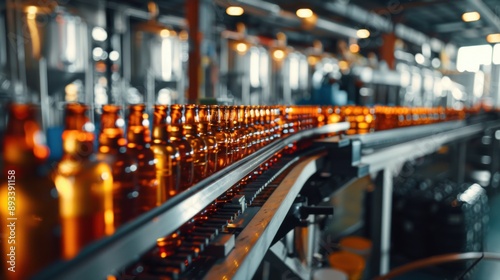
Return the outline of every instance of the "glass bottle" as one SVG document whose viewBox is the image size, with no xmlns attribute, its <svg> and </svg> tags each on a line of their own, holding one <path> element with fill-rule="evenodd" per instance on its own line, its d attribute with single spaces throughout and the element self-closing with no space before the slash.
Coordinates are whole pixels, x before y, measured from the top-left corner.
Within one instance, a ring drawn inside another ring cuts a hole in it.
<svg viewBox="0 0 500 280">
<path fill-rule="evenodd" d="M 241 124 L 238 120 L 238 110 L 237 106 L 228 106 L 228 114 L 229 132 L 233 141 L 232 149 L 233 153 L 232 161 L 233 163 L 240 159 L 242 156 L 244 144 L 244 139 L 241 134 L 241 128 L 240 124 Z"/>
<path fill-rule="evenodd" d="M 228 164 L 228 158 L 232 156 L 230 146 L 230 140 L 229 135 L 224 132 L 225 125 L 223 121 L 222 110 L 219 106 L 215 105 L 210 105 L 210 118 L 208 131 L 209 129 L 215 137 L 217 144 L 217 163 L 216 170 L 220 170 Z"/>
<path fill-rule="evenodd" d="M 170 111 L 169 114 L 170 118 L 170 122 L 167 121 L 167 132 L 170 139 L 177 149 L 179 153 L 180 157 L 180 176 L 181 180 L 180 185 L 180 191 L 187 189 L 193 184 L 194 168 L 193 158 L 194 156 L 193 149 L 189 142 L 183 134 L 183 124 L 185 117 L 185 108 L 181 105 L 175 104 L 169 106 Z"/>
<path fill-rule="evenodd" d="M 245 121 L 245 106 L 241 105 L 239 106 L 235 106 L 238 130 L 240 141 L 239 159 L 240 159 L 244 158 L 247 154 L 248 149 L 250 140 L 250 135 L 247 134 L 248 132 L 246 128 Z"/>
<path fill-rule="evenodd" d="M 271 108 L 271 106 L 264 106 L 264 117 L 263 122 L 265 129 L 265 133 L 266 137 L 265 144 L 266 145 L 274 141 L 275 134 L 274 129 L 274 123 L 272 119 Z"/>
<path fill-rule="evenodd" d="M 261 148 L 265 145 L 266 139 L 265 141 L 266 135 L 263 119 L 264 121 L 264 117 L 261 115 L 264 113 L 263 106 L 252 106 L 250 115 L 251 117 L 251 125 L 254 129 L 254 135 L 256 139 L 255 142 L 256 150 L 260 149 Z"/>
<path fill-rule="evenodd" d="M 116 228 L 136 217 L 138 210 L 138 199 L 139 195 L 138 191 L 137 162 L 127 150 L 123 130 L 124 120 L 119 116 L 120 108 L 118 105 L 104 105 L 102 109 L 100 134 L 98 139 L 99 143 L 97 158 L 107 163 L 112 167 L 113 183 L 113 203 L 115 228 Z"/>
<path fill-rule="evenodd" d="M 197 126 L 197 131 L 199 136 L 203 139 L 207 146 L 207 176 L 214 174 L 217 170 L 217 166 L 218 162 L 217 160 L 218 150 L 217 139 L 209 125 L 211 121 L 212 116 L 210 107 L 206 105 L 199 105 L 199 120 Z"/>
<path fill-rule="evenodd" d="M 239 149 L 239 145 L 240 144 L 234 143 L 238 141 L 238 139 L 233 138 L 233 134 L 231 133 L 233 125 L 231 124 L 230 113 L 231 110 L 229 106 L 222 105 L 220 113 L 221 115 L 221 129 L 224 133 L 228 141 L 227 144 L 227 148 L 228 152 L 227 157 L 227 161 L 226 165 L 230 165 L 234 160 L 236 156 L 235 154 L 237 149 L 238 151 Z"/>
<path fill-rule="evenodd" d="M 155 105 L 154 110 L 152 139 L 151 150 L 153 152 L 156 164 L 155 168 L 157 184 L 155 200 L 155 205 L 160 205 L 178 193 L 180 188 L 180 153 L 170 138 L 167 132 L 167 118 L 169 118 L 166 105 Z"/>
<path fill-rule="evenodd" d="M 158 191 L 158 181 L 156 177 L 156 172 L 155 155 L 150 145 L 149 138 L 149 123 L 148 116 L 145 112 L 145 105 L 139 104 L 129 106 L 127 133 L 127 150 L 130 155 L 137 160 L 137 172 L 139 191 L 138 214 L 145 213 L 158 205 L 159 201 L 157 197 Z"/>
<path fill-rule="evenodd" d="M 3 146 L 3 169 L 0 185 L 0 216 L 2 220 L 2 226 L 0 227 L 2 255 L 1 273 L 2 279 L 27 279 L 35 273 L 60 257 L 60 236 L 57 231 L 60 226 L 58 194 L 54 184 L 42 171 L 42 165 L 49 156 L 49 151 L 44 142 L 43 134 L 36 120 L 37 110 L 33 105 L 23 104 L 11 104 L 8 110 L 8 123 L 6 128 Z M 15 260 L 10 263 L 11 257 Z"/>
<path fill-rule="evenodd" d="M 271 112 L 272 117 L 271 118 L 271 124 L 273 125 L 274 129 L 274 140 L 280 139 L 284 134 L 283 132 L 284 128 L 285 130 L 283 117 L 282 115 L 281 108 L 278 106 L 273 106 Z"/>
<path fill-rule="evenodd" d="M 94 136 L 94 125 L 88 121 L 86 114 L 88 107 L 83 104 L 67 104 L 65 120 L 65 129 L 62 135 L 64 154 L 55 171 L 54 181 L 60 196 L 60 210 L 62 222 L 63 258 L 69 259 L 75 256 L 85 245 L 106 235 L 111 235 L 114 231 L 113 194 L 113 180 L 112 171 L 108 164 L 96 159 L 93 148 Z"/>
<path fill-rule="evenodd" d="M 185 118 L 182 132 L 184 136 L 189 142 L 193 150 L 193 169 L 194 173 L 193 178 L 193 184 L 197 183 L 203 179 L 207 176 L 207 163 L 208 159 L 207 154 L 207 145 L 204 139 L 198 134 L 197 129 L 197 125 L 199 121 L 198 106 L 193 104 L 188 104 L 190 105 L 185 105 Z"/>
<path fill-rule="evenodd" d="M 256 145 L 257 147 L 258 136 L 255 127 L 253 126 L 254 122 L 254 111 L 251 106 L 244 106 L 244 127 L 246 132 L 247 138 L 247 150 L 246 157 L 257 150 Z"/>
</svg>

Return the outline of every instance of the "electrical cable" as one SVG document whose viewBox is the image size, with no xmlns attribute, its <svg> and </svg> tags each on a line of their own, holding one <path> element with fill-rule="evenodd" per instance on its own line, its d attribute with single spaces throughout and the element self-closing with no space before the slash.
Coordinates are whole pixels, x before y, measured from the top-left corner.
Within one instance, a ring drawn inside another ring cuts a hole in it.
<svg viewBox="0 0 500 280">
<path fill-rule="evenodd" d="M 414 270 L 424 268 L 429 266 L 452 262 L 470 260 L 482 259 L 486 259 L 500 261 L 500 253 L 486 252 L 468 252 L 466 253 L 456 253 L 434 256 L 409 263 L 398 267 L 388 272 L 387 274 L 376 277 L 374 280 L 381 280 L 390 279 Z"/>
</svg>

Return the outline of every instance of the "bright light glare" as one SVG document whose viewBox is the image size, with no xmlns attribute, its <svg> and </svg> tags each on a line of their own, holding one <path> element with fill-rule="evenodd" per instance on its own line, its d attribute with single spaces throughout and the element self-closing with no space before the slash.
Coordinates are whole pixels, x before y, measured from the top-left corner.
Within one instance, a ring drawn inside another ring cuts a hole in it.
<svg viewBox="0 0 500 280">
<path fill-rule="evenodd" d="M 244 13 L 244 9 L 242 7 L 236 6 L 230 6 L 226 9 L 226 13 L 231 16 L 240 16 Z"/>
<path fill-rule="evenodd" d="M 492 61 L 492 47 L 489 45 L 478 45 L 474 46 L 470 46 L 464 47 L 459 48 L 457 58 L 457 70 L 460 72 L 468 71 L 469 72 L 475 72 L 479 71 L 481 65 L 490 65 Z"/>
<path fill-rule="evenodd" d="M 347 62 L 343 60 L 341 61 L 339 61 L 339 66 L 340 70 L 344 71 L 348 69 L 349 69 L 349 65 L 348 62 Z"/>
<path fill-rule="evenodd" d="M 275 50 L 273 53 L 273 57 L 278 60 L 280 60 L 284 58 L 285 56 L 285 52 L 283 50 L 277 49 L 279 50 Z"/>
<path fill-rule="evenodd" d="M 358 37 L 358 38 L 365 39 L 363 38 L 367 38 L 371 35 L 370 34 L 369 30 L 365 29 L 359 29 L 356 33 Z"/>
<path fill-rule="evenodd" d="M 423 64 L 425 61 L 425 57 L 422 55 L 424 54 L 418 53 L 415 56 L 415 61 L 419 64 Z"/>
<path fill-rule="evenodd" d="M 166 38 L 164 37 L 169 37 L 171 33 L 171 31 L 167 29 L 164 29 L 160 31 L 160 36 Z"/>
<path fill-rule="evenodd" d="M 239 53 L 243 54 L 247 52 L 248 48 L 247 44 L 243 43 L 242 44 L 241 42 L 236 45 L 236 49 Z"/>
<path fill-rule="evenodd" d="M 486 38 L 487 42 L 492 43 L 500 43 L 500 33 L 495 33 L 493 34 L 488 34 Z"/>
<path fill-rule="evenodd" d="M 32 20 L 36 18 L 36 14 L 38 11 L 38 7 L 34 6 L 28 6 L 26 9 L 27 14 L 27 18 Z"/>
<path fill-rule="evenodd" d="M 96 41 L 105 41 L 107 38 L 107 33 L 105 29 L 101 27 L 94 27 L 92 30 L 92 38 Z"/>
<path fill-rule="evenodd" d="M 98 59 L 101 58 L 104 52 L 102 48 L 98 47 L 97 47 L 95 48 L 94 48 L 92 53 L 95 59 L 96 58 Z"/>
<path fill-rule="evenodd" d="M 311 9 L 305 8 L 301 8 L 296 11 L 296 15 L 300 18 L 309 18 L 313 16 L 313 11 Z"/>
<path fill-rule="evenodd" d="M 359 45 L 357 44 L 352 44 L 349 46 L 349 50 L 353 53 L 358 53 L 360 49 Z"/>
<path fill-rule="evenodd" d="M 462 100 L 463 96 L 463 92 L 458 88 L 454 87 L 451 91 L 452 92 L 452 96 L 456 99 L 458 100 Z"/>
<path fill-rule="evenodd" d="M 120 56 L 118 52 L 116 51 L 111 51 L 109 55 L 110 60 L 112 61 L 116 61 L 118 60 Z"/>
<path fill-rule="evenodd" d="M 478 12 L 474 11 L 472 12 L 467 12 L 462 15 L 462 20 L 465 22 L 471 22 L 476 21 L 480 19 L 480 14 Z"/>
</svg>

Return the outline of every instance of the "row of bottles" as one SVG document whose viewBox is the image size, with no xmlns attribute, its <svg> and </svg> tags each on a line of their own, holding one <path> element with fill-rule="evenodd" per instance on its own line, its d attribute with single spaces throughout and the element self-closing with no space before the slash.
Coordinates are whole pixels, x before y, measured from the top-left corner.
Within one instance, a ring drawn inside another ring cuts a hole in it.
<svg viewBox="0 0 500 280">
<path fill-rule="evenodd" d="M 44 135 L 37 121 L 39 111 L 35 106 L 24 104 L 12 104 L 9 110 L 9 121 L 5 135 L 3 150 L 3 169 L 0 197 L 2 222 L 15 217 L 15 245 L 16 273 L 6 273 L 2 279 L 24 279 L 57 259 L 72 259 L 84 247 L 91 242 L 114 233 L 117 228 L 144 213 L 160 205 L 174 196 L 229 165 L 244 158 L 276 140 L 302 130 L 345 121 L 351 122 L 351 129 L 345 133 L 351 134 L 372 132 L 375 128 L 377 109 L 357 106 L 336 107 L 332 106 L 276 106 L 168 105 L 154 105 L 152 117 L 145 113 L 145 104 L 130 105 L 127 109 L 127 122 L 122 117 L 122 107 L 115 105 L 103 105 L 98 132 L 88 118 L 89 106 L 72 102 L 65 107 L 65 129 L 62 135 L 63 143 L 63 158 L 53 166 L 46 163 L 50 151 L 44 144 Z M 8 228 L 2 225 L 2 273 L 8 272 L 11 247 Z M 250 178 L 244 178 L 240 184 L 244 185 Z M 286 152 L 292 152 L 298 147 L 294 146 Z"/>
<path fill-rule="evenodd" d="M 438 107 L 436 108 L 412 107 L 414 108 L 405 107 L 376 106 L 374 109 L 377 121 L 376 122 L 376 130 L 382 130 L 419 125 L 429 124 L 446 121 L 461 120 L 465 118 L 466 112 L 465 110 L 458 110 L 451 108 Z"/>
</svg>

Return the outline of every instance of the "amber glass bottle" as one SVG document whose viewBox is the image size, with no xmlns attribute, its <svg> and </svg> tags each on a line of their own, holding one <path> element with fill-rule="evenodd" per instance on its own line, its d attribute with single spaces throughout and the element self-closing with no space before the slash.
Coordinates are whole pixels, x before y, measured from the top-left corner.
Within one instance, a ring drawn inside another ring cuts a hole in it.
<svg viewBox="0 0 500 280">
<path fill-rule="evenodd" d="M 234 160 L 236 156 L 235 153 L 235 147 L 238 151 L 240 146 L 236 143 L 239 139 L 233 139 L 233 135 L 231 132 L 233 127 L 231 123 L 230 113 L 231 111 L 229 106 L 222 105 L 220 113 L 221 115 L 221 129 L 224 133 L 228 142 L 227 143 L 227 151 L 228 149 L 227 160 L 226 165 L 230 165 Z"/>
<path fill-rule="evenodd" d="M 226 115 L 229 128 L 228 130 L 231 136 L 232 142 L 232 148 L 233 154 L 231 163 L 233 163 L 240 159 L 242 151 L 242 141 L 240 128 L 240 124 L 238 121 L 238 111 L 237 106 L 228 106 Z"/>
<path fill-rule="evenodd" d="M 137 173 L 139 189 L 139 193 L 138 214 L 144 213 L 157 206 L 159 202 L 157 197 L 158 191 L 158 181 L 156 177 L 156 171 L 155 156 L 153 151 L 150 147 L 149 137 L 149 120 L 147 114 L 145 114 L 145 106 L 141 104 L 137 104 L 135 105 L 130 105 L 129 108 L 127 132 L 127 148 L 128 152 L 133 158 L 137 160 Z"/>
<path fill-rule="evenodd" d="M 284 128 L 284 122 L 280 107 L 278 106 L 272 106 L 271 115 L 271 123 L 274 128 L 274 140 L 280 139 L 284 134 L 283 132 Z"/>
<path fill-rule="evenodd" d="M 167 131 L 171 141 L 175 146 L 179 153 L 180 157 L 180 176 L 181 180 L 180 185 L 180 192 L 190 187 L 193 183 L 194 170 L 193 159 L 193 149 L 189 142 L 183 134 L 183 122 L 185 118 L 185 108 L 181 105 L 175 104 L 168 107 L 170 110 L 169 114 L 170 118 L 170 123 L 167 122 Z"/>
<path fill-rule="evenodd" d="M 183 106 L 185 107 L 185 119 L 182 132 L 184 136 L 189 142 L 193 150 L 193 168 L 194 172 L 193 179 L 193 184 L 197 183 L 203 179 L 207 176 L 207 166 L 208 158 L 207 154 L 208 152 L 207 145 L 204 138 L 198 134 L 197 128 L 199 120 L 198 106 L 193 104 Z"/>
<path fill-rule="evenodd" d="M 248 141 L 248 137 L 247 133 L 246 128 L 244 125 L 245 108 L 242 104 L 241 106 L 234 106 L 234 119 L 236 123 L 238 136 L 239 136 L 239 141 L 240 146 L 238 155 L 238 159 L 242 159 L 243 158 L 247 155 Z"/>
<path fill-rule="evenodd" d="M 199 136 L 203 139 L 207 146 L 207 176 L 213 175 L 217 170 L 218 159 L 217 161 L 218 149 L 217 140 L 215 135 L 210 127 L 211 118 L 212 116 L 210 107 L 206 105 L 199 105 L 199 120 L 197 126 L 197 131 Z"/>
<path fill-rule="evenodd" d="M 112 167 L 113 183 L 113 203 L 115 228 L 116 228 L 136 217 L 138 212 L 138 199 L 139 195 L 138 188 L 137 166 L 138 166 L 137 160 L 133 158 L 133 154 L 129 153 L 126 147 L 126 141 L 123 130 L 124 120 L 119 116 L 120 108 L 118 105 L 105 105 L 102 107 L 101 126 L 99 137 L 99 148 L 97 158 L 107 163 Z"/>
<path fill-rule="evenodd" d="M 175 145 L 171 141 L 167 132 L 167 120 L 168 114 L 166 105 L 155 105 L 154 110 L 153 126 L 151 150 L 153 152 L 156 163 L 156 177 L 157 183 L 155 201 L 155 205 L 159 205 L 161 204 L 178 193 L 180 188 L 180 154 Z"/>
<path fill-rule="evenodd" d="M 66 109 L 65 124 L 65 129 L 62 136 L 64 154 L 62 159 L 55 170 L 54 179 L 60 198 L 60 207 L 62 222 L 63 257 L 68 259 L 73 257 L 87 244 L 106 235 L 111 235 L 114 231 L 113 196 L 113 179 L 111 169 L 107 163 L 96 160 L 93 148 L 94 137 L 93 126 L 86 116 L 87 106 L 79 104 L 68 104 Z"/>
<path fill-rule="evenodd" d="M 247 134 L 247 151 L 246 155 L 249 155 L 257 150 L 258 137 L 259 137 L 258 133 L 255 126 L 254 127 L 255 117 L 255 112 L 252 106 L 245 106 L 245 108 L 244 123 Z"/>
<path fill-rule="evenodd" d="M 257 139 L 256 144 L 256 148 L 257 150 L 265 146 L 266 144 L 266 129 L 264 125 L 265 121 L 265 111 L 264 106 L 254 106 L 253 109 L 254 109 L 253 118 L 253 125 L 251 125 L 255 128 L 255 132 Z"/>
<path fill-rule="evenodd" d="M 264 118 L 263 123 L 265 128 L 265 132 L 266 138 L 265 145 L 267 145 L 272 142 L 274 141 L 275 134 L 274 131 L 274 122 L 272 121 L 271 106 L 264 106 Z"/>
<path fill-rule="evenodd" d="M 59 258 L 61 249 L 58 229 L 60 225 L 59 214 L 59 205 L 57 191 L 52 181 L 41 172 L 41 167 L 49 154 L 49 150 L 45 145 L 41 130 L 36 119 L 37 111 L 33 105 L 23 104 L 13 104 L 9 106 L 8 120 L 3 146 L 3 168 L 0 185 L 0 215 L 3 224 L 0 229 L 1 236 L 2 270 L 0 276 L 4 279 L 27 279 L 42 268 Z"/>
<path fill-rule="evenodd" d="M 220 170 L 228 164 L 228 159 L 231 155 L 229 152 L 231 151 L 229 146 L 230 142 L 229 136 L 224 132 L 225 125 L 223 123 L 223 118 L 220 107 L 216 105 L 212 105 L 209 107 L 210 111 L 210 117 L 209 126 L 208 130 L 214 135 L 217 145 L 217 161 L 216 170 Z"/>
</svg>

